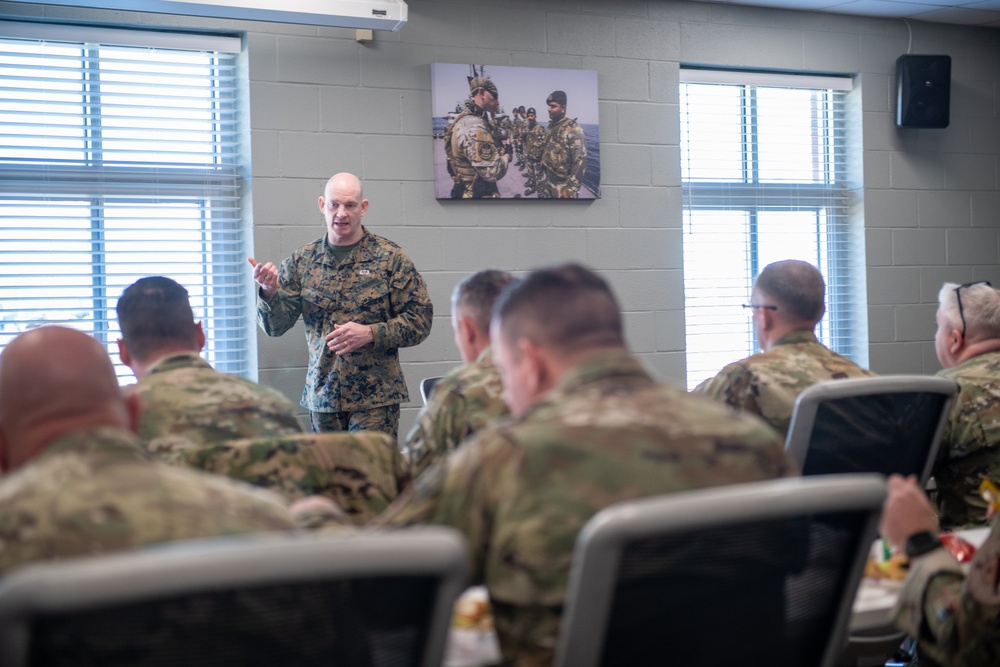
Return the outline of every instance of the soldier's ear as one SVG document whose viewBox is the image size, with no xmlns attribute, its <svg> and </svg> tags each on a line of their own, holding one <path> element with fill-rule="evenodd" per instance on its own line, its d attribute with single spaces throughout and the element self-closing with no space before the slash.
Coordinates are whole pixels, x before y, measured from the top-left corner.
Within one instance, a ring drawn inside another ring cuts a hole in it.
<svg viewBox="0 0 1000 667">
<path fill-rule="evenodd" d="M 318 199 L 318 206 L 320 211 L 325 214 L 325 199 L 322 195 Z"/>
<path fill-rule="evenodd" d="M 195 326 L 195 341 L 199 352 L 203 350 L 206 340 L 206 338 L 203 329 L 202 321 L 198 321 Z"/>
<path fill-rule="evenodd" d="M 949 333 L 947 339 L 947 345 L 949 354 L 956 358 L 964 347 L 966 346 L 966 342 L 960 329 L 954 327 Z"/>
<path fill-rule="evenodd" d="M 140 423 L 140 400 L 138 395 L 133 392 L 128 392 L 123 395 L 123 400 L 128 422 L 128 430 L 138 435 Z"/>
<path fill-rule="evenodd" d="M 133 360 L 124 340 L 118 337 L 117 344 L 120 358 L 123 364 L 131 368 L 133 365 Z"/>
<path fill-rule="evenodd" d="M 368 208 L 369 204 L 369 200 L 365 199 L 361 201 L 360 208 L 360 212 L 361 216 L 364 216 Z"/>
</svg>

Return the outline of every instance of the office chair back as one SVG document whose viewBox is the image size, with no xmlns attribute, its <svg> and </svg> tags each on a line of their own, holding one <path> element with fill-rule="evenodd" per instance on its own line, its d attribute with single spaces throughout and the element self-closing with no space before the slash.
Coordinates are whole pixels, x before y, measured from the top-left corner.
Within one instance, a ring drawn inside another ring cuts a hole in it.
<svg viewBox="0 0 1000 667">
<path fill-rule="evenodd" d="M 584 667 L 652 664 L 771 667 L 830 667 L 843 645 L 853 599 L 875 531 L 885 493 L 884 479 L 876 475 L 851 475 L 777 480 L 687 492 L 614 505 L 593 516 L 577 539 L 556 663 L 560 667 Z"/>
<path fill-rule="evenodd" d="M 436 376 L 434 377 L 428 377 L 423 379 L 420 384 L 420 390 L 423 403 L 426 405 L 435 386 L 444 376 Z"/>
<path fill-rule="evenodd" d="M 930 476 L 942 432 L 958 387 L 952 379 L 928 376 L 897 375 L 846 379 L 823 382 L 806 389 L 796 400 L 785 448 L 806 475 L 865 472 L 877 472 L 887 476 L 894 473 L 917 476 L 923 485 Z"/>
<path fill-rule="evenodd" d="M 467 557 L 463 539 L 451 529 L 436 529 L 353 536 L 290 536 L 260 535 L 196 540 L 133 552 L 28 566 L 10 573 L 0 583 L 0 655 L 9 667 L 35 666 L 124 665 L 206 667 L 295 665 L 301 667 L 335 665 L 383 667 L 440 666 L 454 601 L 463 589 Z"/>
</svg>

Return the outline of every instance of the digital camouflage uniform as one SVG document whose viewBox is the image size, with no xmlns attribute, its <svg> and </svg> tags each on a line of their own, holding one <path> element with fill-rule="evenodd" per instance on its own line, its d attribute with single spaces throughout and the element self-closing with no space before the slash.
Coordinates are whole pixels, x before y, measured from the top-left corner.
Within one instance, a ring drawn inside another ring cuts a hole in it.
<svg viewBox="0 0 1000 667">
<path fill-rule="evenodd" d="M 584 131 L 575 119 L 565 117 L 560 120 L 548 124 L 540 163 L 545 176 L 545 182 L 540 185 L 539 196 L 547 198 L 578 198 L 586 168 L 587 151 Z"/>
<path fill-rule="evenodd" d="M 468 99 L 463 110 L 454 120 L 449 132 L 446 128 L 446 155 L 448 171 L 455 183 L 451 192 L 451 198 L 500 198 L 497 182 L 507 173 L 508 164 L 498 130 L 483 110 Z"/>
<path fill-rule="evenodd" d="M 292 517 L 277 496 L 237 482 L 156 461 L 142 451 L 134 435 L 116 428 L 99 428 L 59 438 L 34 460 L 0 480 L 0 571 L 25 562 L 123 550 L 162 542 L 202 537 L 295 528 Z"/>
<path fill-rule="evenodd" d="M 412 473 L 415 478 L 434 462 L 457 448 L 463 440 L 501 418 L 509 416 L 509 411 L 503 399 L 503 388 L 499 372 L 494 364 L 491 349 L 487 346 L 476 360 L 453 371 L 439 381 L 407 437 L 406 444 L 410 459 Z"/>
<path fill-rule="evenodd" d="M 203 470 L 241 480 L 274 491 L 293 501 L 312 495 L 323 496 L 332 500 L 347 514 L 352 523 L 363 524 L 382 512 L 397 496 L 409 479 L 409 470 L 394 438 L 387 434 L 374 432 L 302 434 L 273 438 L 263 438 L 229 441 L 185 450 L 182 455 L 184 463 Z"/>
<path fill-rule="evenodd" d="M 897 601 L 895 620 L 900 629 L 919 640 L 921 666 L 934 667 L 929 658 L 946 667 L 995 667 L 1000 664 L 1000 593 L 997 586 L 997 574 L 1000 570 L 1000 523 L 995 522 L 987 540 L 976 552 L 967 576 L 960 565 L 945 549 L 939 548 L 911 562 L 908 577 Z"/>
<path fill-rule="evenodd" d="M 757 418 L 742 415 L 715 402 L 653 381 L 639 361 L 622 351 L 603 354 L 573 369 L 519 419 L 488 428 L 421 476 L 379 522 L 400 525 L 427 523 L 450 525 L 462 531 L 470 544 L 473 579 L 487 585 L 504 656 L 517 656 L 519 665 L 551 664 L 566 590 L 572 552 L 578 531 L 595 512 L 616 502 L 665 493 L 788 476 L 792 469 L 777 435 Z"/>
<path fill-rule="evenodd" d="M 537 123 L 532 127 L 525 126 L 524 136 L 526 171 L 526 178 L 529 189 L 538 190 L 543 172 L 540 162 L 545 142 L 546 134 L 545 128 Z"/>
<path fill-rule="evenodd" d="M 280 265 L 278 292 L 269 300 L 257 298 L 257 321 L 268 336 L 279 336 L 292 327 L 301 315 L 304 321 L 309 363 L 301 405 L 312 412 L 327 413 L 363 411 L 385 406 L 398 406 L 409 398 L 398 356 L 398 348 L 420 344 L 430 332 L 433 310 L 424 280 L 399 245 L 364 230 L 364 235 L 350 256 L 338 264 L 325 237 L 296 251 Z M 351 321 L 371 326 L 374 341 L 346 355 L 337 356 L 327 348 L 325 337 L 335 326 Z"/>
<path fill-rule="evenodd" d="M 796 398 L 807 388 L 821 381 L 854 377 L 873 376 L 874 374 L 822 345 L 812 331 L 794 331 L 785 335 L 768 351 L 759 353 L 728 365 L 715 376 L 699 384 L 694 391 L 708 394 L 739 410 L 759 415 L 768 421 L 784 438 L 787 434 Z"/>
<path fill-rule="evenodd" d="M 239 438 L 301 433 L 302 429 L 297 419 L 295 405 L 276 390 L 239 377 L 218 372 L 195 352 L 168 355 L 156 361 L 136 384 L 127 387 L 126 391 L 139 396 L 141 409 L 139 436 L 148 451 L 159 458 L 168 459 L 172 451 L 182 447 Z"/>
<path fill-rule="evenodd" d="M 942 435 L 938 456 L 933 472 L 937 487 L 936 499 L 942 528 L 953 529 L 973 525 L 986 525 L 986 502 L 977 490 L 984 477 L 1000 483 L 1000 351 L 978 355 L 952 368 L 940 371 L 938 375 L 954 380 L 959 384 L 959 393 L 956 397 Z"/>
</svg>

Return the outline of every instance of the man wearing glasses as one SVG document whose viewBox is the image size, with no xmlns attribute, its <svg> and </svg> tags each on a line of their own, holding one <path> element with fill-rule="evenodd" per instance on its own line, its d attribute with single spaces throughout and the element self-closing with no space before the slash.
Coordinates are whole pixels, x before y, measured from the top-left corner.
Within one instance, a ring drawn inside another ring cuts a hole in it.
<svg viewBox="0 0 1000 667">
<path fill-rule="evenodd" d="M 1000 483 L 1000 293 L 985 281 L 962 284 L 945 283 L 940 291 L 935 346 L 938 359 L 944 369 L 937 374 L 957 381 L 960 388 L 943 433 L 933 474 L 936 482 L 941 527 L 946 530 L 986 523 L 986 502 L 978 490 L 983 478 Z"/>
<path fill-rule="evenodd" d="M 784 260 L 767 265 L 757 277 L 751 295 L 751 302 L 742 306 L 751 312 L 758 342 L 762 352 L 728 365 L 718 375 L 701 383 L 694 391 L 710 394 L 739 410 L 758 414 L 771 424 L 782 436 L 786 436 L 796 398 L 805 389 L 820 381 L 874 375 L 846 358 L 832 351 L 819 342 L 813 330 L 825 314 L 825 283 L 819 271 L 809 263 L 797 260 Z"/>
</svg>

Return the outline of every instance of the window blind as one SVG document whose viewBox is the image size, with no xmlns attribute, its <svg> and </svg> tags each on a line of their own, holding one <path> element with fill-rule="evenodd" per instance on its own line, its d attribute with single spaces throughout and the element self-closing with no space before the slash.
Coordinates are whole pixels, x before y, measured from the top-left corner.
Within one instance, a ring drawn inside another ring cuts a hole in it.
<svg viewBox="0 0 1000 667">
<path fill-rule="evenodd" d="M 219 49 L 219 37 L 203 36 L 207 48 L 192 49 L 192 35 L 183 35 L 184 48 L 172 47 L 169 33 L 103 30 L 36 24 L 0 24 L 0 347 L 19 333 L 42 324 L 57 323 L 90 332 L 109 348 L 122 382 L 131 380 L 131 372 L 119 363 L 115 341 L 120 335 L 114 308 L 123 289 L 139 278 L 156 274 L 172 278 L 188 288 L 196 319 L 202 321 L 207 337 L 205 358 L 223 373 L 248 373 L 247 288 L 243 253 L 236 53 Z M 35 34 L 49 29 L 54 36 L 43 40 Z"/>
<path fill-rule="evenodd" d="M 800 258 L 817 266 L 827 281 L 827 313 L 816 331 L 822 342 L 849 357 L 855 352 L 851 321 L 861 291 L 852 289 L 851 259 L 855 238 L 848 221 L 845 89 L 850 88 L 850 79 L 800 77 L 754 73 L 682 70 L 680 94 L 686 342 L 689 389 L 718 372 L 723 366 L 758 351 L 751 319 L 740 305 L 749 302 L 752 285 L 759 271 L 771 261 Z"/>
</svg>

